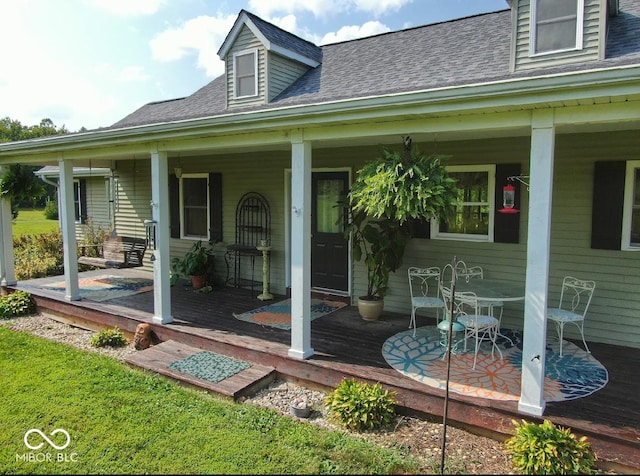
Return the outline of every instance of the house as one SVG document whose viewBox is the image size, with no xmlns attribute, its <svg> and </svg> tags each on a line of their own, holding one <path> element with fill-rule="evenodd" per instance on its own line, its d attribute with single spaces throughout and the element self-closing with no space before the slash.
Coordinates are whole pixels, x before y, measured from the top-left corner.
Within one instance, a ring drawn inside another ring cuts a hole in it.
<svg viewBox="0 0 640 476">
<path fill-rule="evenodd" d="M 226 72 L 188 97 L 147 104 L 106 129 L 0 145 L 0 164 L 22 163 L 59 166 L 68 301 L 79 299 L 75 241 L 73 167 L 107 167 L 118 177 L 118 202 L 114 223 L 119 234 L 143 236 L 143 220 L 155 220 L 157 241 L 146 265 L 155 275 L 154 321 L 162 325 L 172 321 L 169 289 L 170 257 L 179 256 L 197 239 L 217 241 L 219 270 L 224 273 L 229 266 L 251 280 L 252 259 L 232 248 L 245 238 L 240 231 L 254 225 L 239 220 L 247 192 L 261 199 L 260 231 L 271 246 L 270 286 L 273 292 L 292 294 L 291 358 L 305 359 L 313 355 L 309 309 L 312 289 L 354 298 L 365 292 L 366 271 L 362 263 L 354 262 L 335 220 L 335 201 L 347 192 L 357 170 L 387 147 L 400 147 L 407 135 L 422 152 L 448 155 L 450 170 L 478 201 L 464 202 L 458 213 L 458 227 L 434 219 L 417 233 L 406 251 L 405 264 L 445 265 L 455 255 L 484 268 L 489 275 L 526 283 L 526 301 L 518 308 L 505 309 L 503 322 L 524 332 L 521 412 L 540 416 L 544 412 L 543 385 L 547 306 L 557 301 L 562 277 L 568 274 L 598 282 L 585 329 L 587 340 L 640 348 L 640 116 L 640 2 L 633 0 L 510 0 L 504 10 L 323 46 L 314 45 L 242 10 L 218 52 L 226 64 Z M 385 307 L 410 314 L 405 268 L 392 275 Z M 4 283 L 14 282 L 12 251 L 5 239 L 0 258 L 0 276 Z M 502 214 L 502 187 L 509 183 L 516 186 L 515 204 L 520 213 Z M 11 225 L 4 198 L 0 222 L 3 237 Z"/>
</svg>

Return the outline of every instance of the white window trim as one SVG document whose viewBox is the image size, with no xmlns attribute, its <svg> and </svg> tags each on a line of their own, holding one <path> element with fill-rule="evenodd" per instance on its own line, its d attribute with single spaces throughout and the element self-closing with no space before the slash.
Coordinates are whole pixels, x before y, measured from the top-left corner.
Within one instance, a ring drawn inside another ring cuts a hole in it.
<svg viewBox="0 0 640 476">
<path fill-rule="evenodd" d="M 209 185 L 209 175 L 206 173 L 201 173 L 199 174 L 182 174 L 179 180 L 179 201 L 180 205 L 179 209 L 180 219 L 180 239 L 199 241 L 197 240 L 209 240 L 210 220 L 210 208 Z M 187 235 L 185 232 L 186 230 L 184 212 L 184 187 L 183 180 L 186 178 L 203 178 L 207 180 L 207 184 L 206 191 L 207 189 L 206 205 L 207 211 L 206 215 L 207 223 L 206 229 L 208 234 L 202 236 L 200 235 Z"/>
<path fill-rule="evenodd" d="M 258 96 L 258 48 L 249 49 L 237 52 L 233 54 L 233 90 L 234 98 L 236 99 L 254 97 Z M 254 54 L 254 88 L 255 94 L 251 95 L 239 96 L 238 85 L 238 81 L 239 77 L 237 71 L 237 63 L 236 58 L 240 56 L 250 55 L 248 54 Z"/>
<path fill-rule="evenodd" d="M 488 235 L 477 235 L 454 233 L 445 233 L 439 231 L 439 219 L 431 219 L 430 231 L 431 239 L 444 240 L 469 241 L 474 242 L 494 242 L 494 224 L 495 202 L 495 164 L 485 164 L 483 165 L 471 165 L 449 166 L 446 167 L 447 172 L 487 172 L 488 176 L 488 200 L 489 212 Z"/>
<path fill-rule="evenodd" d="M 640 251 L 640 245 L 631 245 L 631 228 L 632 212 L 634 188 L 634 179 L 635 171 L 640 168 L 640 160 L 633 160 L 631 161 L 627 161 L 626 168 L 624 194 L 623 217 L 621 248 L 622 250 L 631 251 Z"/>
<path fill-rule="evenodd" d="M 574 47 L 567 48 L 563 49 L 540 52 L 536 52 L 537 10 L 538 0 L 532 0 L 531 5 L 531 13 L 529 30 L 531 38 L 529 52 L 530 57 L 542 56 L 569 51 L 575 51 L 583 49 L 584 25 L 584 0 L 577 0 L 576 33 L 576 43 Z"/>
</svg>

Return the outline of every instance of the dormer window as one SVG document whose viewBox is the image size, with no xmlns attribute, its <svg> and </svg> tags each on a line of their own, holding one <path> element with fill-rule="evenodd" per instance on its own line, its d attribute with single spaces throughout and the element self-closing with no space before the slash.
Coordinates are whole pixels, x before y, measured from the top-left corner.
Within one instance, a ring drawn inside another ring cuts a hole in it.
<svg viewBox="0 0 640 476">
<path fill-rule="evenodd" d="M 258 51 L 255 49 L 242 51 L 234 54 L 233 58 L 234 64 L 234 97 L 237 98 L 257 96 L 258 87 L 258 80 L 257 76 L 258 64 Z"/>
<path fill-rule="evenodd" d="M 531 30 L 532 34 L 531 49 L 532 55 L 577 49 L 581 48 L 582 42 L 584 0 L 532 0 Z"/>
</svg>

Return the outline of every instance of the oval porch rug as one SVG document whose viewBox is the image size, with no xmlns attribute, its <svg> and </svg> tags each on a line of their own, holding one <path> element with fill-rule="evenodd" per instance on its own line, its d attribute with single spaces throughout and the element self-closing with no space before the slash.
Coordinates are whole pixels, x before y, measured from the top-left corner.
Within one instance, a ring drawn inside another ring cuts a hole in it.
<svg viewBox="0 0 640 476">
<path fill-rule="evenodd" d="M 474 354 L 472 350 L 451 355 L 449 390 L 461 394 L 499 400 L 519 400 L 521 391 L 522 338 L 521 332 L 502 328 L 501 332 L 512 340 L 514 345 L 499 336 L 498 340 L 503 356 L 500 360 L 498 353 L 492 360 L 490 347 L 485 347 L 479 352 L 476 368 L 472 370 Z M 605 367 L 591 355 L 571 342 L 563 341 L 563 356 L 559 357 L 559 344 L 551 339 L 547 344 L 545 368 L 544 397 L 547 402 L 569 400 L 587 396 L 604 387 L 608 381 L 608 373 Z M 433 387 L 446 389 L 447 360 L 443 359 L 444 349 L 440 344 L 439 330 L 435 326 L 419 327 L 414 338 L 412 330 L 403 331 L 388 338 L 383 345 L 382 354 L 389 365 L 408 377 Z M 469 349 L 473 349 L 473 344 L 470 340 Z"/>
</svg>

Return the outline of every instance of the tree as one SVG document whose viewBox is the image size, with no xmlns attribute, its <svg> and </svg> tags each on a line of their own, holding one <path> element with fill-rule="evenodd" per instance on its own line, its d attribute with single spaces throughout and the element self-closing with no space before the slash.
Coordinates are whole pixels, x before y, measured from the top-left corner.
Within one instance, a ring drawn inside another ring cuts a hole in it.
<svg viewBox="0 0 640 476">
<path fill-rule="evenodd" d="M 46 187 L 44 183 L 32 173 L 40 167 L 17 164 L 13 164 L 4 170 L 0 180 L 0 196 L 11 196 L 14 219 L 17 215 L 17 207 L 22 202 L 33 204 L 47 193 L 55 195 L 55 190 Z M 38 137 L 65 134 L 69 132 L 64 125 L 59 128 L 48 118 L 42 119 L 39 125 L 31 126 L 23 126 L 19 121 L 6 117 L 0 120 L 0 142 L 7 142 L 30 139 Z"/>
</svg>

